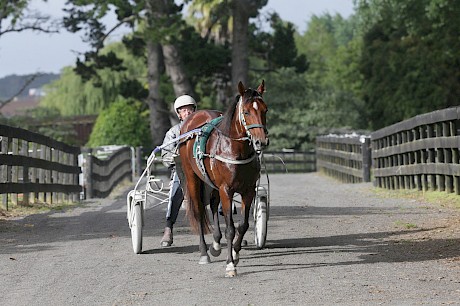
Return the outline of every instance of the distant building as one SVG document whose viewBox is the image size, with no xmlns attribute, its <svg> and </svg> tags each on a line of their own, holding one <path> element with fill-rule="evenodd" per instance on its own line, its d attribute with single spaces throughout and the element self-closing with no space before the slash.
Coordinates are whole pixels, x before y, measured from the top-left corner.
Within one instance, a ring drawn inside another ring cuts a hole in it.
<svg viewBox="0 0 460 306">
<path fill-rule="evenodd" d="M 45 96 L 46 93 L 45 92 L 42 88 L 30 88 L 28 92 L 28 95 L 31 96 L 36 96 L 40 97 Z"/>
<path fill-rule="evenodd" d="M 12 101 L 8 103 L 0 109 L 0 112 L 3 116 L 8 118 L 19 115 L 24 115 L 27 110 L 29 110 L 33 109 L 37 107 L 40 101 L 41 96 L 29 96 L 31 95 L 24 97 L 15 97 Z"/>
</svg>

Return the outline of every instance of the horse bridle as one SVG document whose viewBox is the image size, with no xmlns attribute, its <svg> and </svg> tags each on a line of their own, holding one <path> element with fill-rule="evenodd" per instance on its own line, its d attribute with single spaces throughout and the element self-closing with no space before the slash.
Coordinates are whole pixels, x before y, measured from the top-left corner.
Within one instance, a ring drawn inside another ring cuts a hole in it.
<svg viewBox="0 0 460 306">
<path fill-rule="evenodd" d="M 246 132 L 246 134 L 250 143 L 252 143 L 252 134 L 250 133 L 250 129 L 257 128 L 263 128 L 265 133 L 268 134 L 268 131 L 265 125 L 261 124 L 253 124 L 247 125 L 243 110 L 243 100 L 242 96 L 240 96 L 238 109 L 239 115 L 239 119 L 241 122 Z"/>
</svg>

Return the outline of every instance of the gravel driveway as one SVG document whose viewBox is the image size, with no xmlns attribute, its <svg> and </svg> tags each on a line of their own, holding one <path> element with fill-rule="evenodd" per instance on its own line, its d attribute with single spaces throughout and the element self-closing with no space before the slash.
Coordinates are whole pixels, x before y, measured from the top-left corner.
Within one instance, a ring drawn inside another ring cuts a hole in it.
<svg viewBox="0 0 460 306">
<path fill-rule="evenodd" d="M 317 173 L 270 175 L 271 201 L 268 240 L 264 250 L 254 248 L 252 224 L 246 236 L 249 243 L 241 252 L 237 278 L 224 278 L 226 250 L 209 265 L 199 265 L 198 238 L 189 231 L 183 209 L 176 225 L 173 247 L 160 249 L 160 240 L 164 223 L 165 205 L 154 207 L 151 202 L 146 212 L 143 254 L 137 255 L 132 252 L 130 234 L 126 218 L 125 193 L 114 199 L 86 202 L 79 207 L 62 212 L 52 212 L 9 221 L 0 220 L 0 305 L 7 305 L 306 305 L 375 305 L 460 304 L 460 211 L 412 200 L 383 197 L 369 184 L 341 184 Z M 207 242 L 212 242 L 209 234 Z"/>
</svg>

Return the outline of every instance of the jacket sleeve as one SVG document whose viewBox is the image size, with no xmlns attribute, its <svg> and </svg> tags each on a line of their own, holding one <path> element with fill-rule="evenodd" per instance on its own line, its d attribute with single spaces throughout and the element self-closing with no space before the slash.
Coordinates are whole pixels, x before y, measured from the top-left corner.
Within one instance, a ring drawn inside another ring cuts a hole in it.
<svg viewBox="0 0 460 306">
<path fill-rule="evenodd" d="M 176 154 L 177 147 L 177 143 L 173 143 L 163 148 L 161 154 L 163 165 L 169 168 L 174 167 L 175 164 L 173 159 Z M 163 141 L 163 145 L 169 142 L 178 136 L 175 132 L 176 129 L 173 127 L 167 132 Z"/>
</svg>

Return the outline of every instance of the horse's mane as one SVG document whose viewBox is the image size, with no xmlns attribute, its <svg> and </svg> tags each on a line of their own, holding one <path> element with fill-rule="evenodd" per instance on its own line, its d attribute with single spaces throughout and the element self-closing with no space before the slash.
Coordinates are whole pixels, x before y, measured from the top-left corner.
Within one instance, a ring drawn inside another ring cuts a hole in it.
<svg viewBox="0 0 460 306">
<path fill-rule="evenodd" d="M 236 111 L 236 107 L 238 103 L 241 96 L 237 95 L 234 100 L 233 102 L 225 112 L 223 115 L 224 118 L 223 118 L 219 128 L 225 135 L 229 135 L 232 121 Z M 250 88 L 247 88 L 244 93 L 244 97 L 249 97 L 247 96 L 256 97 L 261 97 L 260 93 L 256 90 L 254 90 Z M 243 102 L 247 100 L 243 98 Z"/>
<path fill-rule="evenodd" d="M 236 108 L 237 104 L 240 98 L 240 95 L 237 95 L 232 103 L 227 109 L 224 113 L 222 121 L 220 125 L 220 129 L 223 134 L 228 135 L 229 135 L 231 126 L 231 124 L 234 114 L 235 116 Z"/>
</svg>

